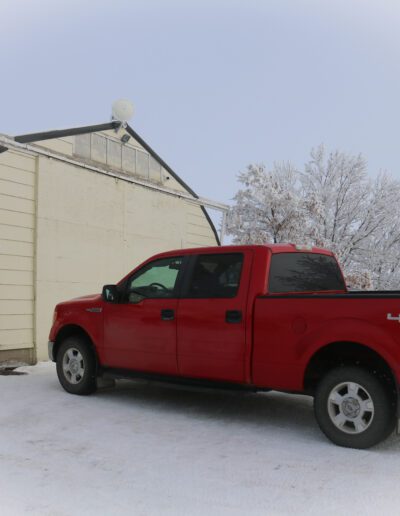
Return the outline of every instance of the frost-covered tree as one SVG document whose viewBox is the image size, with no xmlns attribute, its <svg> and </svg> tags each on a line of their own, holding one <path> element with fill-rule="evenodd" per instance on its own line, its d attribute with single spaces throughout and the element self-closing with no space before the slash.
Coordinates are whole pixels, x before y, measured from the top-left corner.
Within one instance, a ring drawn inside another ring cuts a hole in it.
<svg viewBox="0 0 400 516">
<path fill-rule="evenodd" d="M 371 185 L 369 204 L 366 211 L 364 224 L 359 236 L 355 235 L 350 244 L 349 257 L 345 263 L 346 270 L 362 269 L 370 274 L 373 285 L 378 289 L 400 288 L 400 184 L 385 174 L 380 174 Z"/>
<path fill-rule="evenodd" d="M 303 188 L 302 193 L 306 203 L 308 218 L 308 230 L 313 241 L 316 245 L 325 246 L 329 245 L 337 254 L 343 263 L 350 252 L 352 236 L 362 227 L 365 211 L 365 207 L 368 202 L 369 188 L 365 170 L 365 160 L 360 156 L 348 156 L 337 151 L 327 156 L 322 145 L 311 151 L 311 159 L 305 166 L 304 172 L 300 173 Z"/>
<path fill-rule="evenodd" d="M 257 243 L 291 241 L 297 239 L 302 226 L 305 222 L 305 213 L 302 208 L 301 187 L 298 175 L 290 163 L 274 164 L 271 170 L 267 170 L 263 164 L 249 165 L 246 171 L 240 174 L 238 178 L 242 186 L 234 198 L 235 203 L 227 218 L 227 232 L 233 235 L 235 243 Z"/>
<path fill-rule="evenodd" d="M 326 156 L 325 147 L 321 146 L 311 152 L 311 158 L 301 176 L 304 197 L 308 205 L 308 213 L 309 235 L 315 244 L 332 249 L 337 255 L 346 272 L 348 281 L 358 288 L 365 288 L 374 285 L 378 288 L 386 288 L 399 285 L 400 268 L 397 258 L 399 254 L 399 240 L 400 190 L 399 183 L 385 174 L 381 174 L 374 180 L 368 176 L 363 156 L 353 156 L 336 151 Z"/>
<path fill-rule="evenodd" d="M 379 174 L 375 180 L 367 175 L 365 159 L 360 155 L 354 156 L 338 151 L 327 154 L 322 145 L 311 151 L 310 159 L 302 171 L 296 171 L 290 163 L 275 164 L 270 171 L 263 165 L 250 165 L 246 171 L 238 176 L 242 186 L 234 198 L 234 204 L 228 216 L 227 232 L 233 235 L 234 243 L 296 242 L 307 243 L 331 249 L 336 253 L 343 267 L 349 284 L 356 288 L 400 288 L 400 184 L 386 174 Z"/>
</svg>

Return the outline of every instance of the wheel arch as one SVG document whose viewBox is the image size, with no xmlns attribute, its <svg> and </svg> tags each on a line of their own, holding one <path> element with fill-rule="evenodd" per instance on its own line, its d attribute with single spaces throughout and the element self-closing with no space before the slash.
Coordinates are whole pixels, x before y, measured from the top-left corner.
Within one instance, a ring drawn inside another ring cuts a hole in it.
<svg viewBox="0 0 400 516">
<path fill-rule="evenodd" d="M 396 376 L 388 361 L 379 353 L 371 347 L 361 343 L 353 341 L 336 341 L 327 344 L 319 348 L 309 359 L 304 372 L 303 382 L 304 390 L 312 394 L 322 376 L 335 367 L 347 365 L 355 365 L 363 367 L 372 372 L 380 376 L 387 384 L 389 389 L 397 398 L 397 383 Z"/>
<path fill-rule="evenodd" d="M 56 335 L 54 342 L 53 353 L 53 357 L 54 361 L 57 361 L 57 355 L 62 342 L 67 338 L 73 336 L 79 336 L 83 338 L 89 347 L 95 357 L 96 363 L 97 368 L 99 363 L 97 353 L 92 339 L 86 330 L 82 327 L 78 325 L 74 324 L 67 324 L 59 329 Z"/>
</svg>

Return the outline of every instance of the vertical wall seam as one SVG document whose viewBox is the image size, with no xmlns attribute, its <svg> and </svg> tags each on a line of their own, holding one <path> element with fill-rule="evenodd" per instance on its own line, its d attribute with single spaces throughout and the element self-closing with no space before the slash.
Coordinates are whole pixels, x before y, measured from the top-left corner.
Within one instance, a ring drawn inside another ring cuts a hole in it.
<svg viewBox="0 0 400 516">
<path fill-rule="evenodd" d="M 38 242 L 38 211 L 39 189 L 39 180 L 40 160 L 40 156 L 35 156 L 35 171 L 34 196 L 35 200 L 34 209 L 34 228 L 33 265 L 33 355 L 33 359 L 34 363 L 37 363 L 37 266 L 38 248 L 37 250 Z"/>
</svg>

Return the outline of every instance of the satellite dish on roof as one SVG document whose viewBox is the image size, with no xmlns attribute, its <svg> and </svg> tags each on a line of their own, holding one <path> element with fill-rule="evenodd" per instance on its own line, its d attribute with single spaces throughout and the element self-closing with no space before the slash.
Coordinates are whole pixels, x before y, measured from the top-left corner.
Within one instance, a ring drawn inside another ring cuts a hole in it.
<svg viewBox="0 0 400 516">
<path fill-rule="evenodd" d="M 132 102 L 127 99 L 120 99 L 113 102 L 112 107 L 112 120 L 114 120 L 122 123 L 123 126 L 126 126 L 128 121 L 132 118 L 134 112 L 134 108 Z"/>
</svg>

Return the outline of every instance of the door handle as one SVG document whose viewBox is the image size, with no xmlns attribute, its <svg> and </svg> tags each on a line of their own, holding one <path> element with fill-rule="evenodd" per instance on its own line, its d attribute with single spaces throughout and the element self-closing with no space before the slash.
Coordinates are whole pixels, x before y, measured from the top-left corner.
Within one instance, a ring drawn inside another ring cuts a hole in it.
<svg viewBox="0 0 400 516">
<path fill-rule="evenodd" d="M 234 323 L 240 323 L 242 320 L 242 312 L 239 310 L 229 310 L 227 311 L 226 312 L 225 322 L 230 323 L 236 324 Z"/>
<path fill-rule="evenodd" d="M 174 320 L 175 316 L 175 314 L 174 310 L 170 309 L 162 309 L 161 312 L 161 319 L 165 321 L 167 321 Z"/>
</svg>

